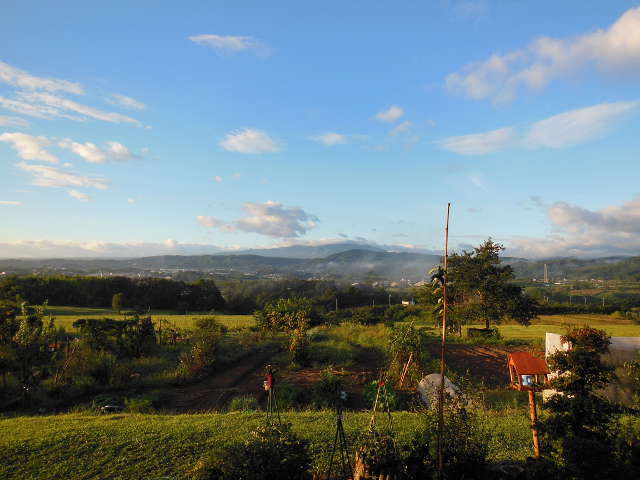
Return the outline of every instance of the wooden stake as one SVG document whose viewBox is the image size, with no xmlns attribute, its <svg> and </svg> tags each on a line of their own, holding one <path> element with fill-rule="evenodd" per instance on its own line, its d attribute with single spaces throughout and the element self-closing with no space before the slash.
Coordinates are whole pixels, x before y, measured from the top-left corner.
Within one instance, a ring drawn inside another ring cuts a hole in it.
<svg viewBox="0 0 640 480">
<path fill-rule="evenodd" d="M 537 414 L 535 398 L 535 394 L 533 390 L 529 390 L 528 392 L 530 412 L 533 440 L 534 450 L 536 458 L 540 458 L 540 452 L 539 435 L 538 431 L 536 427 L 537 421 Z"/>
<path fill-rule="evenodd" d="M 446 290 L 447 280 L 448 254 L 448 234 L 450 209 L 451 205 L 449 201 L 447 208 L 445 230 L 444 270 L 442 290 L 443 294 L 442 334 L 441 351 L 441 362 L 440 360 L 441 374 L 438 407 L 438 463 L 439 475 L 442 479 L 444 468 L 443 436 L 444 426 L 444 391 L 445 369 L 445 356 L 447 317 L 447 294 Z"/>
</svg>

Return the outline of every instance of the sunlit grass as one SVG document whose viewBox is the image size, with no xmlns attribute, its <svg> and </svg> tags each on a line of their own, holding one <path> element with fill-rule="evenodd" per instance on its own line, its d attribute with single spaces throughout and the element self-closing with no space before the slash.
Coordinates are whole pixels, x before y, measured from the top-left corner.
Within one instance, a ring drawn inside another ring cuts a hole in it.
<svg viewBox="0 0 640 480">
<path fill-rule="evenodd" d="M 247 438 L 248 432 L 265 421 L 264 413 L 234 413 L 224 414 L 176 415 L 153 415 L 131 414 L 105 415 L 75 414 L 0 419 L 0 478 L 77 479 L 83 478 L 102 479 L 158 479 L 162 478 L 181 479 L 190 478 L 189 471 L 207 452 L 218 446 Z M 503 412 L 483 411 L 481 421 L 489 434 L 486 439 L 491 460 L 501 460 L 507 458 L 524 460 L 531 452 L 530 432 L 526 408 L 515 411 Z M 281 420 L 292 423 L 294 431 L 309 441 L 315 471 L 325 470 L 328 461 L 335 429 L 335 414 L 330 411 L 284 412 Z M 393 421 L 397 441 L 401 445 L 407 445 L 413 435 L 425 422 L 421 413 L 394 412 Z M 368 412 L 348 413 L 344 417 L 344 427 L 351 446 L 368 427 L 370 416 Z M 379 424 L 382 429 L 387 420 L 381 418 Z"/>
<path fill-rule="evenodd" d="M 70 307 L 49 306 L 48 311 L 55 319 L 55 325 L 61 327 L 70 332 L 74 332 L 73 322 L 81 318 L 97 319 L 104 318 L 124 318 L 112 309 L 104 308 Z M 184 315 L 178 314 L 171 312 L 151 310 L 150 314 L 156 326 L 161 319 L 163 322 L 163 328 L 168 326 L 180 329 L 188 329 L 193 328 L 197 319 L 212 316 L 212 314 L 204 313 L 196 313 Z M 235 329 L 252 327 L 256 324 L 252 315 L 237 315 L 213 314 L 217 320 L 228 328 Z"/>
</svg>

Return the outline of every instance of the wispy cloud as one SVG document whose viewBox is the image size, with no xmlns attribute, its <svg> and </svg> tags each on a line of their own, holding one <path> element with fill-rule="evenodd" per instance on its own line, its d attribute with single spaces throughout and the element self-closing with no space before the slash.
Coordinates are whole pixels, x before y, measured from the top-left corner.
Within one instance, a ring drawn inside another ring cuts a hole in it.
<svg viewBox="0 0 640 480">
<path fill-rule="evenodd" d="M 56 168 L 42 165 L 35 165 L 22 162 L 17 164 L 17 167 L 32 175 L 32 185 L 46 187 L 83 187 L 94 188 L 103 190 L 109 188 L 109 181 L 101 177 L 81 175 L 76 173 L 60 170 Z"/>
<path fill-rule="evenodd" d="M 310 138 L 313 140 L 323 144 L 327 146 L 332 146 L 347 143 L 347 135 L 333 132 L 329 132 L 322 134 Z"/>
<path fill-rule="evenodd" d="M 404 121 L 393 128 L 390 133 L 393 136 L 397 136 L 406 133 L 412 128 L 413 124 L 412 122 L 408 121 Z"/>
<path fill-rule="evenodd" d="M 109 99 L 109 102 L 116 105 L 119 105 L 126 108 L 136 110 L 143 110 L 148 107 L 142 102 L 131 97 L 119 94 L 112 94 Z"/>
<path fill-rule="evenodd" d="M 27 115 L 38 116 L 42 118 L 55 117 L 60 117 L 74 119 L 78 119 L 78 117 L 70 116 L 61 112 L 72 112 L 86 118 L 91 118 L 112 123 L 128 123 L 136 125 L 140 125 L 139 121 L 135 119 L 119 113 L 100 110 L 74 101 L 66 98 L 47 93 L 35 92 L 19 92 L 19 96 L 22 106 L 27 105 L 26 109 L 21 112 Z"/>
<path fill-rule="evenodd" d="M 26 120 L 18 117 L 8 116 L 0 116 L 0 126 L 12 127 L 23 128 L 28 128 L 31 123 Z"/>
<path fill-rule="evenodd" d="M 513 128 L 508 127 L 487 132 L 460 136 L 448 137 L 437 142 L 443 149 L 464 155 L 484 155 L 498 152 L 505 149 L 510 146 L 515 142 L 517 137 Z"/>
<path fill-rule="evenodd" d="M 265 56 L 270 54 L 270 50 L 265 44 L 250 36 L 239 36 L 208 34 L 199 34 L 201 35 L 190 36 L 188 39 L 195 43 L 212 49 L 221 53 L 234 53 L 246 51 L 252 51 L 258 55 Z"/>
<path fill-rule="evenodd" d="M 68 149 L 90 163 L 101 164 L 110 161 L 126 161 L 139 158 L 125 146 L 119 142 L 113 141 L 107 142 L 107 147 L 101 148 L 91 142 L 81 143 L 75 142 L 68 138 L 59 142 L 58 145 L 63 148 Z"/>
<path fill-rule="evenodd" d="M 277 142 L 265 132 L 261 130 L 247 128 L 227 134 L 220 142 L 221 147 L 228 151 L 247 154 L 272 153 L 278 152 L 282 149 Z"/>
<path fill-rule="evenodd" d="M 559 114 L 533 124 L 525 137 L 525 145 L 532 148 L 561 148 L 586 142 L 605 133 L 610 126 L 620 118 L 638 108 L 640 101 L 607 103 L 570 111 Z"/>
<path fill-rule="evenodd" d="M 300 208 L 286 208 L 281 203 L 273 201 L 262 203 L 245 202 L 243 206 L 246 215 L 242 218 L 231 222 L 208 216 L 198 216 L 197 221 L 204 226 L 221 229 L 227 231 L 241 231 L 276 237 L 298 237 L 316 226 L 318 221 L 317 217 L 304 211 Z"/>
<path fill-rule="evenodd" d="M 0 142 L 4 142 L 11 143 L 18 156 L 23 159 L 27 160 L 42 161 L 52 163 L 58 163 L 58 159 L 45 149 L 52 144 L 45 136 L 34 136 L 22 133 L 4 133 L 0 135 Z"/>
<path fill-rule="evenodd" d="M 400 118 L 404 115 L 404 111 L 400 106 L 392 105 L 387 109 L 377 113 L 375 116 L 376 119 L 385 122 L 390 123 L 394 122 Z"/>
<path fill-rule="evenodd" d="M 62 91 L 69 93 L 83 95 L 84 91 L 81 85 L 77 83 L 59 79 L 34 76 L 27 72 L 4 62 L 0 61 L 0 81 L 15 87 L 28 90 L 43 90 L 51 92 Z"/>
<path fill-rule="evenodd" d="M 573 75 L 592 63 L 602 73 L 639 72 L 640 63 L 640 6 L 626 11 L 615 23 L 605 30 L 598 30 L 572 39 L 559 39 L 547 37 L 541 37 L 529 44 L 527 48 L 500 54 L 493 54 L 488 59 L 466 65 L 460 72 L 452 73 L 446 77 L 446 87 L 452 93 L 461 94 L 476 100 L 490 98 L 497 102 L 507 102 L 512 100 L 521 89 L 540 90 L 546 87 L 554 78 Z"/>
<path fill-rule="evenodd" d="M 88 194 L 75 190 L 72 189 L 67 192 L 69 196 L 83 202 L 88 202 L 91 198 Z"/>
<path fill-rule="evenodd" d="M 464 155 L 484 155 L 501 151 L 511 148 L 564 148 L 587 142 L 604 134 L 614 124 L 626 115 L 637 110 L 640 105 L 639 101 L 606 103 L 569 111 L 548 118 L 534 123 L 527 127 L 523 133 L 518 133 L 514 127 L 507 127 L 487 132 L 460 136 L 447 137 L 437 142 L 443 149 Z"/>
<path fill-rule="evenodd" d="M 19 201 L 12 201 L 0 200 L 0 205 L 15 206 L 21 206 L 23 202 Z"/>
</svg>

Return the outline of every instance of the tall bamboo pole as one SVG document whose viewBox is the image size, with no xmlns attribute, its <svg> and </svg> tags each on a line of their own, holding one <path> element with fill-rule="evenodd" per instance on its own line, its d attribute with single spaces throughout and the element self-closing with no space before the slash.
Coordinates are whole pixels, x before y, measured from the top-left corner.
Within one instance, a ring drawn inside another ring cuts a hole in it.
<svg viewBox="0 0 640 480">
<path fill-rule="evenodd" d="M 442 330 L 441 355 L 440 365 L 441 369 L 438 408 L 438 467 L 440 476 L 442 479 L 444 464 L 443 440 L 444 422 L 444 392 L 445 370 L 445 356 L 447 317 L 447 293 L 446 289 L 447 283 L 448 251 L 448 240 L 449 218 L 451 203 L 447 203 L 447 209 L 445 227 L 444 271 L 443 274 L 443 283 L 442 287 L 443 297 Z"/>
</svg>

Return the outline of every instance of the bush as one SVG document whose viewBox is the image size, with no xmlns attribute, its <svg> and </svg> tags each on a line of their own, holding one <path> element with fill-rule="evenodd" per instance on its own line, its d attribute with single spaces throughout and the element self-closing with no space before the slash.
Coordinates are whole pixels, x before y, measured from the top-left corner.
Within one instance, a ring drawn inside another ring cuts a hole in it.
<svg viewBox="0 0 640 480">
<path fill-rule="evenodd" d="M 150 413 L 154 411 L 154 403 L 155 399 L 146 395 L 141 397 L 125 398 L 124 403 L 125 411 L 129 413 Z"/>
<path fill-rule="evenodd" d="M 230 402 L 228 407 L 228 411 L 233 412 L 254 412 L 260 410 L 258 402 L 256 398 L 250 395 L 234 396 Z"/>
<path fill-rule="evenodd" d="M 502 339 L 501 335 L 497 327 L 486 329 L 488 328 L 467 328 L 467 337 L 472 338 L 485 338 Z"/>
<path fill-rule="evenodd" d="M 198 463 L 192 471 L 192 478 L 199 480 L 276 480 L 280 479 L 299 480 L 310 478 L 309 470 L 311 465 L 311 461 L 308 449 L 308 443 L 300 438 L 292 432 L 290 424 L 279 426 L 268 425 L 259 427 L 250 434 L 248 439 L 242 443 L 236 443 L 224 448 L 219 449 Z"/>
<path fill-rule="evenodd" d="M 329 368 L 321 373 L 320 380 L 313 388 L 313 405 L 317 408 L 335 408 L 339 401 L 341 401 L 340 394 L 344 388 L 343 382 L 341 378 L 333 374 Z"/>
<path fill-rule="evenodd" d="M 381 433 L 374 430 L 367 433 L 360 442 L 357 449 L 355 470 L 368 472 L 376 476 L 382 473 L 388 474 L 399 473 L 401 469 L 402 463 L 395 441 L 391 434 L 387 433 Z"/>
<path fill-rule="evenodd" d="M 380 393 L 378 399 L 377 409 L 382 411 L 387 409 L 392 411 L 400 409 L 401 403 L 400 399 L 393 386 L 387 383 L 382 387 L 380 389 Z M 365 389 L 363 395 L 366 401 L 373 406 L 378 392 L 378 381 L 372 381 Z"/>
</svg>

